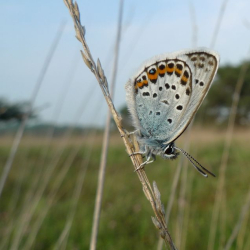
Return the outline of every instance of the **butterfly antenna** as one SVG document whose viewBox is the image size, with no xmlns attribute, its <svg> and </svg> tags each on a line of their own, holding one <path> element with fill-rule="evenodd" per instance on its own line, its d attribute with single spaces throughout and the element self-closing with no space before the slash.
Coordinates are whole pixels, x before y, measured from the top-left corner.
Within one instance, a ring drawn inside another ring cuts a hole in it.
<svg viewBox="0 0 250 250">
<path fill-rule="evenodd" d="M 216 177 L 215 175 L 204 167 L 196 160 L 189 154 L 185 151 L 182 149 L 175 146 L 174 148 L 181 152 L 182 154 L 186 156 L 186 157 L 196 169 L 197 171 L 205 177 L 208 177 L 206 173 L 210 174 L 211 176 Z M 202 171 L 203 168 L 204 171 Z M 198 165 L 199 167 L 196 166 Z M 201 167 L 202 169 L 200 169 Z"/>
</svg>

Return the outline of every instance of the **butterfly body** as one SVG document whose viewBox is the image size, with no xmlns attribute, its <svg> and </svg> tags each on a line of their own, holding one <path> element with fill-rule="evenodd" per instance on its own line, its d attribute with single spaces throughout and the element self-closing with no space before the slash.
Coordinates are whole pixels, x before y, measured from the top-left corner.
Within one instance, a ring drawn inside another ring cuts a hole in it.
<svg viewBox="0 0 250 250">
<path fill-rule="evenodd" d="M 174 142 L 185 130 L 200 106 L 208 91 L 218 68 L 219 56 L 214 52 L 207 49 L 197 49 L 199 50 L 182 51 L 170 54 L 163 54 L 155 57 L 144 63 L 139 71 L 130 79 L 126 85 L 126 94 L 128 106 L 132 117 L 135 128 L 139 130 L 138 139 L 141 149 L 144 152 L 149 156 L 154 155 L 159 155 L 163 157 L 172 159 L 177 157 Z"/>
</svg>

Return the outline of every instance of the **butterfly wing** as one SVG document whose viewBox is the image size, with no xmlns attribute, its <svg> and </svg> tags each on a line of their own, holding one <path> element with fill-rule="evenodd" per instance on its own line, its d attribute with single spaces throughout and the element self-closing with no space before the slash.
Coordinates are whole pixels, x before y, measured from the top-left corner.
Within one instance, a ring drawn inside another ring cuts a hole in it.
<svg viewBox="0 0 250 250">
<path fill-rule="evenodd" d="M 173 141 L 180 136 L 187 127 L 196 113 L 202 102 L 207 94 L 215 76 L 218 69 L 219 61 L 219 55 L 216 53 L 207 49 L 201 49 L 201 50 L 186 52 L 185 56 L 186 55 L 189 59 L 188 63 L 190 64 L 193 69 L 192 74 L 192 93 L 188 104 L 186 110 L 179 119 L 179 121 L 176 127 L 175 131 L 166 138 L 166 143 Z"/>
<path fill-rule="evenodd" d="M 130 111 L 136 128 L 140 130 L 143 136 L 168 143 L 175 140 L 185 129 L 198 109 L 210 87 L 218 67 L 218 54 L 205 49 L 202 50 L 188 51 L 155 57 L 144 64 L 141 70 L 126 84 L 127 100 Z"/>
</svg>

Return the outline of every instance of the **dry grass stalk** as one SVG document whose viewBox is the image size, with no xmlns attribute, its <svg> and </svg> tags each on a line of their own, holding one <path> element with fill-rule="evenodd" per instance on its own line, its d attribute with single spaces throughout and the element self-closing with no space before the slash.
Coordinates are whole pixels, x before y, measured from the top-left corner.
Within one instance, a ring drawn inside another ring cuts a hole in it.
<svg viewBox="0 0 250 250">
<path fill-rule="evenodd" d="M 176 193 L 177 185 L 179 180 L 180 174 L 182 167 L 182 158 L 179 162 L 179 163 L 175 172 L 174 178 L 172 183 L 170 195 L 167 206 L 166 211 L 166 218 L 165 216 L 166 223 L 168 223 L 170 216 L 174 201 Z M 163 246 L 163 239 L 161 238 L 160 237 L 158 242 L 157 249 L 157 250 L 161 250 Z"/>
<path fill-rule="evenodd" d="M 246 213 L 245 217 L 244 221 L 243 221 L 237 237 L 237 241 L 236 248 L 238 250 L 242 250 L 243 248 L 243 247 L 246 237 L 247 228 L 249 221 L 250 214 L 250 210 Z"/>
<path fill-rule="evenodd" d="M 226 226 L 227 220 L 227 202 L 226 191 L 225 193 L 223 189 L 222 197 L 220 203 L 221 201 L 220 211 L 224 211 L 220 214 L 220 217 L 218 221 L 219 223 L 220 238 L 219 239 L 219 247 L 218 249 L 222 250 L 225 244 L 226 240 L 226 230 L 227 224 Z"/>
<path fill-rule="evenodd" d="M 187 164 L 185 168 L 183 168 L 182 175 L 181 183 L 180 192 L 178 200 L 178 213 L 176 231 L 176 239 L 178 239 L 178 244 L 176 243 L 178 248 L 181 249 L 182 237 L 183 225 L 184 221 L 184 217 L 186 205 L 186 197 L 187 179 L 188 167 Z M 187 162 L 185 158 L 185 161 L 183 158 L 183 162 Z"/>
<path fill-rule="evenodd" d="M 85 135 L 83 131 L 82 137 L 83 136 L 81 144 L 73 150 L 70 153 L 63 165 L 60 169 L 59 173 L 54 180 L 53 184 L 52 189 L 48 198 L 48 203 L 46 207 L 38 217 L 32 229 L 24 249 L 29 249 L 34 242 L 38 232 L 47 214 L 55 199 L 57 193 L 69 169 L 78 153 L 80 149 L 84 144 L 85 140 L 84 141 Z M 53 161 L 47 170 L 45 175 L 44 180 L 39 187 L 38 193 L 33 196 L 32 204 L 29 204 L 30 210 L 24 217 L 25 223 L 22 227 L 22 235 L 26 230 L 27 226 L 31 219 L 46 187 L 48 183 L 51 178 L 52 174 L 60 159 L 64 151 L 72 133 L 75 126 L 72 126 L 67 132 L 64 138 L 63 147 L 59 149 Z M 79 109 L 76 115 L 74 124 L 78 124 L 78 120 L 81 116 L 81 112 L 83 112 L 85 105 L 82 105 Z M 99 106 L 97 106 L 94 113 L 97 117 L 99 110 Z M 88 137 L 90 141 L 93 141 L 93 137 L 91 137 L 92 133 Z M 87 99 L 83 102 L 86 103 Z"/>
<path fill-rule="evenodd" d="M 247 214 L 248 215 L 250 207 L 250 190 L 249 188 L 247 195 L 245 204 L 242 208 L 241 213 L 240 213 L 238 221 L 235 226 L 230 236 L 224 249 L 224 250 L 228 250 L 232 248 L 231 247 L 238 234 L 240 229 L 242 225 L 242 224 L 246 218 Z"/>
<path fill-rule="evenodd" d="M 188 166 L 188 162 L 186 158 L 182 158 L 182 159 L 180 162 L 181 167 L 183 168 L 184 166 L 183 175 L 181 181 L 180 196 L 179 194 L 178 205 L 178 214 L 176 230 L 176 237 L 178 240 L 178 247 L 181 248 L 182 240 L 183 223 L 186 205 L 186 196 L 187 184 Z M 190 147 L 190 140 L 191 132 L 194 120 L 193 119 L 187 130 L 184 147 L 184 150 L 187 151 Z"/>
<path fill-rule="evenodd" d="M 141 21 L 143 22 L 136 28 L 136 29 L 129 44 L 128 46 L 127 44 L 127 48 L 129 48 L 129 53 L 125 53 L 123 60 L 122 58 L 123 63 L 125 60 L 125 62 L 123 65 L 124 69 L 127 65 L 127 64 L 131 62 L 130 59 L 133 55 L 134 51 L 137 47 L 137 46 L 140 41 L 140 39 L 136 39 L 139 33 L 142 36 L 148 29 L 149 25 L 156 14 L 156 12 L 149 12 L 145 19 Z M 124 31 L 124 28 L 123 29 Z M 124 32 L 125 34 L 125 31 Z"/>
<path fill-rule="evenodd" d="M 221 24 L 226 8 L 228 1 L 229 0 L 224 0 L 221 6 L 218 18 L 216 23 L 215 28 L 211 41 L 210 48 L 214 48 L 215 46 L 216 41 L 219 31 Z"/>
<path fill-rule="evenodd" d="M 22 236 L 25 232 L 25 226 L 22 222 L 22 218 L 24 215 L 26 223 L 31 219 L 32 212 L 29 213 L 30 217 L 26 217 L 27 213 L 26 212 L 30 205 L 30 201 L 33 200 L 34 202 L 35 192 L 39 187 L 39 181 L 42 177 L 42 173 L 43 167 L 40 167 L 40 171 L 36 171 L 36 178 L 34 179 L 30 189 L 23 203 L 23 209 L 19 214 L 19 223 L 17 223 L 18 217 L 16 214 L 13 214 L 13 218 L 6 231 L 6 234 L 1 244 L 0 249 L 7 243 L 15 226 L 20 225 L 16 229 L 21 228 L 16 232 L 20 232 L 15 235 L 19 235 L 18 239 L 15 237 L 16 242 L 18 243 Z M 72 80 L 74 72 L 75 72 L 76 66 L 75 60 L 73 60 L 72 66 L 66 81 L 64 82 L 66 83 L 65 88 L 64 87 L 61 95 L 60 95 L 56 106 L 55 111 L 52 117 L 56 119 L 52 127 L 48 132 L 47 136 L 46 149 L 42 155 L 42 159 L 37 159 L 37 165 L 40 161 L 40 166 L 46 166 L 45 163 L 52 141 L 54 133 L 54 129 L 59 115 L 60 114 L 62 105 L 68 91 L 69 84 Z M 90 100 L 93 92 L 91 88 L 91 93 L 87 93 L 86 98 L 77 113 L 74 120 L 76 125 L 78 120 L 86 106 L 86 102 Z M 16 210 L 14 205 L 17 201 L 20 188 L 21 182 L 17 185 L 16 191 L 18 191 L 11 203 L 11 209 L 7 210 L 11 213 Z M 25 175 L 25 169 L 22 173 L 21 177 Z M 48 174 L 45 178 L 49 178 Z M 59 156 L 58 158 L 60 158 L 60 154 Z M 53 170 L 53 165 L 52 168 Z"/>
<path fill-rule="evenodd" d="M 65 139 L 64 137 L 64 143 L 63 148 L 59 148 L 56 154 L 51 163 L 50 163 L 45 171 L 43 181 L 38 184 L 40 184 L 36 193 L 34 194 L 32 189 L 29 197 L 28 200 L 32 201 L 25 204 L 24 205 L 24 210 L 23 208 L 24 214 L 20 217 L 20 222 L 17 228 L 17 232 L 14 238 L 13 243 L 11 249 L 12 250 L 18 249 L 18 246 L 23 235 L 26 231 L 30 222 L 31 219 L 47 186 L 52 175 L 52 174 L 56 167 L 62 155 L 67 142 L 68 140 L 69 134 L 68 132 Z"/>
<path fill-rule="evenodd" d="M 189 171 L 188 183 L 187 188 L 187 195 L 186 199 L 185 212 L 182 231 L 183 232 L 182 235 L 180 249 L 185 249 L 186 247 L 187 234 L 188 232 L 189 220 L 191 204 L 191 200 L 193 184 L 193 180 L 195 175 L 195 172 L 193 171 Z M 186 167 L 187 167 L 188 162 L 186 161 L 184 162 L 187 163 L 183 166 Z"/>
<path fill-rule="evenodd" d="M 16 134 L 14 140 L 9 156 L 5 165 L 3 169 L 3 172 L 0 181 L 0 198 L 7 178 L 10 171 L 17 151 L 24 132 L 25 127 L 28 119 L 32 111 L 33 107 L 35 101 L 43 81 L 45 75 L 52 59 L 55 51 L 62 35 L 65 26 L 65 22 L 63 22 L 60 26 L 55 38 L 51 46 L 47 56 L 44 63 L 41 71 L 37 81 L 35 87 L 31 96 L 29 108 L 26 115 L 24 116 Z"/>
<path fill-rule="evenodd" d="M 2 240 L 0 245 L 0 249 L 7 249 L 6 243 L 7 245 L 11 237 L 12 232 L 15 226 L 15 224 L 17 220 L 17 214 L 16 214 L 19 209 L 18 210 L 17 204 L 19 200 L 20 196 L 21 188 L 25 178 L 26 175 L 27 177 L 28 169 L 30 168 L 26 167 L 21 173 L 18 179 L 18 181 L 15 187 L 7 209 L 8 213 L 11 214 L 11 219 L 8 224 L 7 224 L 5 229 L 5 233 Z M 28 162 L 27 160 L 28 154 L 28 150 L 27 150 L 23 157 L 23 160 L 21 160 L 24 166 L 27 166 Z"/>
<path fill-rule="evenodd" d="M 71 127 L 66 133 L 61 143 L 61 147 L 59 147 L 50 163 L 48 165 L 45 171 L 42 182 L 39 182 L 39 178 L 42 179 L 38 173 L 38 178 L 34 183 L 33 188 L 31 188 L 25 200 L 22 211 L 23 211 L 19 217 L 19 221 L 16 225 L 16 232 L 13 241 L 12 246 L 12 250 L 18 249 L 17 248 L 23 235 L 26 231 L 30 221 L 35 211 L 38 204 L 41 199 L 44 192 L 58 163 L 61 158 L 70 138 L 73 131 L 73 127 Z M 87 97 L 77 111 L 73 120 L 73 124 L 77 124 L 88 103 L 93 92 L 92 88 L 91 91 Z M 64 163 L 69 165 L 70 159 Z M 62 171 L 60 171 L 60 175 L 63 175 L 65 173 Z M 54 186 L 57 186 L 57 181 L 55 181 Z M 56 180 L 61 178 L 59 176 Z M 71 155 L 71 160 L 73 157 Z M 33 191 L 36 190 L 36 192 Z M 46 211 L 45 214 L 46 216 Z M 41 217 L 42 219 L 42 214 Z"/>
<path fill-rule="evenodd" d="M 103 70 L 100 65 L 95 63 L 93 59 L 85 39 L 85 28 L 81 24 L 80 19 L 80 15 L 77 3 L 74 3 L 70 0 L 63 0 L 68 9 L 73 20 L 76 33 L 76 37 L 82 44 L 84 51 L 85 52 L 81 51 L 83 59 L 86 65 L 92 72 L 95 76 L 98 82 L 113 117 L 126 148 L 129 155 L 139 148 L 136 139 L 132 143 L 122 126 L 121 119 L 120 115 L 117 112 L 113 104 L 110 94 L 106 77 Z M 152 188 L 145 173 L 144 169 L 140 169 L 136 172 L 141 183 L 145 195 L 149 201 L 156 216 L 152 219 L 155 225 L 160 232 L 161 236 L 170 247 L 170 249 L 176 249 L 169 233 L 165 219 L 165 212 L 160 199 L 160 194 L 157 188 L 156 184 L 154 184 L 154 188 Z M 141 155 L 131 156 L 131 159 L 135 170 L 139 168 L 140 164 L 142 163 L 142 159 Z"/>
<path fill-rule="evenodd" d="M 64 102 L 66 98 L 72 83 L 73 78 L 76 71 L 79 60 L 77 60 L 76 55 L 75 55 L 70 68 L 62 89 L 62 90 L 56 102 L 55 108 L 53 114 L 52 112 L 51 120 L 53 120 L 53 123 L 51 127 L 47 132 L 45 136 L 46 136 L 46 147 L 42 152 L 42 157 L 37 157 L 37 164 L 41 164 L 44 168 L 41 168 L 40 173 L 41 176 L 42 174 L 42 170 L 45 168 L 46 169 L 47 164 L 50 164 L 47 162 L 48 155 L 51 150 L 51 146 L 52 144 L 56 126 L 58 125 L 58 121 L 63 107 Z M 38 182 L 37 185 L 36 189 L 38 188 L 39 184 Z"/>
<path fill-rule="evenodd" d="M 226 135 L 224 147 L 222 156 L 221 163 L 219 170 L 219 178 L 218 183 L 212 215 L 211 223 L 210 228 L 210 232 L 208 246 L 208 250 L 213 250 L 214 248 L 215 237 L 217 228 L 219 213 L 222 197 L 223 199 L 223 193 L 225 181 L 225 173 L 226 171 L 229 154 L 230 147 L 231 145 L 234 128 L 236 115 L 237 113 L 237 109 L 241 91 L 247 71 L 250 65 L 246 63 L 242 65 L 242 66 L 237 83 L 236 82 L 235 90 L 233 96 L 232 104 L 230 112 L 228 125 Z"/>
<path fill-rule="evenodd" d="M 91 250 L 95 250 L 96 248 L 97 240 L 99 225 L 100 218 L 101 208 L 103 193 L 105 177 L 107 158 L 109 144 L 110 126 L 110 121 L 111 115 L 110 117 L 110 112 L 108 112 L 107 117 L 106 124 L 103 141 L 101 159 L 99 170 L 97 188 L 97 190 L 95 202 L 95 206 L 93 220 L 91 237 L 90 244 L 90 248 Z"/>
<path fill-rule="evenodd" d="M 181 158 L 178 165 L 176 170 L 175 173 L 171 188 L 170 197 L 168 201 L 168 202 L 166 210 L 166 216 L 165 218 L 167 223 L 168 223 L 173 205 L 176 194 L 177 186 L 179 181 L 181 170 L 183 166 L 184 163 L 187 163 L 188 162 L 183 159 L 185 158 Z M 186 140 L 186 142 L 184 146 L 184 150 L 187 150 L 188 152 L 189 144 L 190 133 L 193 123 L 192 121 L 187 130 L 185 142 Z M 160 238 L 158 243 L 157 250 L 161 250 L 163 246 L 163 240 Z M 184 167 L 187 167 L 186 164 L 185 165 Z M 181 240 L 178 237 L 179 241 Z"/>
<path fill-rule="evenodd" d="M 194 47 L 195 49 L 197 45 L 198 35 L 198 28 L 196 20 L 195 8 L 192 2 L 190 2 L 189 5 L 189 9 L 191 21 L 192 29 L 192 37 L 191 41 L 193 49 Z"/>
<path fill-rule="evenodd" d="M 39 214 L 37 219 L 33 226 L 30 230 L 29 236 L 26 243 L 23 248 L 24 249 L 31 249 L 32 245 L 34 244 L 36 237 L 47 214 L 49 210 L 55 201 L 56 197 L 57 194 L 60 187 L 74 160 L 79 152 L 85 141 L 85 135 L 83 135 L 83 143 L 73 150 L 70 154 L 65 162 L 61 168 L 59 173 L 55 179 L 54 184 L 50 193 L 48 199 L 46 203 L 46 207 L 43 209 L 41 214 Z M 92 142 L 93 145 L 93 143 L 94 135 L 90 134 L 88 140 Z M 75 204 L 76 201 L 74 199 L 73 208 L 74 210 L 77 204 L 78 203 Z M 80 194 L 78 194 L 81 190 L 77 190 L 77 196 L 78 198 Z M 84 175 L 80 177 L 83 179 Z M 85 158 L 89 158 L 89 154 L 88 156 Z"/>
<path fill-rule="evenodd" d="M 109 143 L 110 128 L 111 120 L 111 114 L 109 110 L 108 111 L 106 123 L 103 141 L 101 159 L 98 177 L 97 191 L 96 196 L 94 213 L 93 220 L 92 230 L 90 244 L 90 249 L 95 250 L 96 248 L 100 217 L 103 193 L 105 177 L 107 158 Z M 112 99 L 113 97 L 114 89 L 116 80 L 118 63 L 119 54 L 120 40 L 121 36 L 123 7 L 123 0 L 120 0 L 119 13 L 118 21 L 117 34 L 115 46 L 114 57 L 113 69 L 111 82 L 110 89 L 110 95 Z M 100 71 L 99 74 L 104 78 L 104 70 L 103 72 L 99 59 L 97 62 L 97 67 Z"/>
<path fill-rule="evenodd" d="M 62 232 L 54 249 L 56 250 L 58 249 L 59 250 L 65 247 L 66 249 L 68 236 L 72 225 L 77 206 L 79 200 L 87 170 L 89 165 L 91 156 L 92 154 L 96 133 L 93 133 L 93 134 L 90 139 L 90 144 L 88 148 L 88 151 L 84 157 L 81 163 L 81 167 L 80 172 L 78 175 L 77 181 L 75 187 L 72 198 L 71 206 L 65 226 L 63 231 Z"/>
<path fill-rule="evenodd" d="M 14 213 L 12 213 L 12 218 L 8 226 L 7 232 L 5 236 L 3 241 L 1 241 L 0 249 L 6 249 L 5 246 L 10 240 L 11 236 L 12 238 L 11 242 L 16 241 L 18 236 L 22 233 L 22 226 L 23 218 L 27 213 L 27 208 L 29 208 L 30 201 L 32 197 L 33 196 L 39 182 L 40 175 L 39 174 L 35 174 L 35 177 L 32 178 L 32 182 L 31 187 L 28 191 L 22 203 L 23 204 L 21 209 L 15 209 L 15 207 L 11 208 Z M 32 175 L 31 173 L 32 177 L 34 174 Z"/>
</svg>

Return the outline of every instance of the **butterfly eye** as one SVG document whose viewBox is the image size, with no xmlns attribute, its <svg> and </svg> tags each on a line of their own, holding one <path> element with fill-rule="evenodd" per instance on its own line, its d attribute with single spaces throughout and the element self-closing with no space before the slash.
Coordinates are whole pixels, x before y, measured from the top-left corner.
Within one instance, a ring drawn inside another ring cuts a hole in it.
<svg viewBox="0 0 250 250">
<path fill-rule="evenodd" d="M 166 155 L 170 155 L 174 153 L 174 151 L 173 144 L 171 144 L 167 146 L 164 152 Z"/>
</svg>

